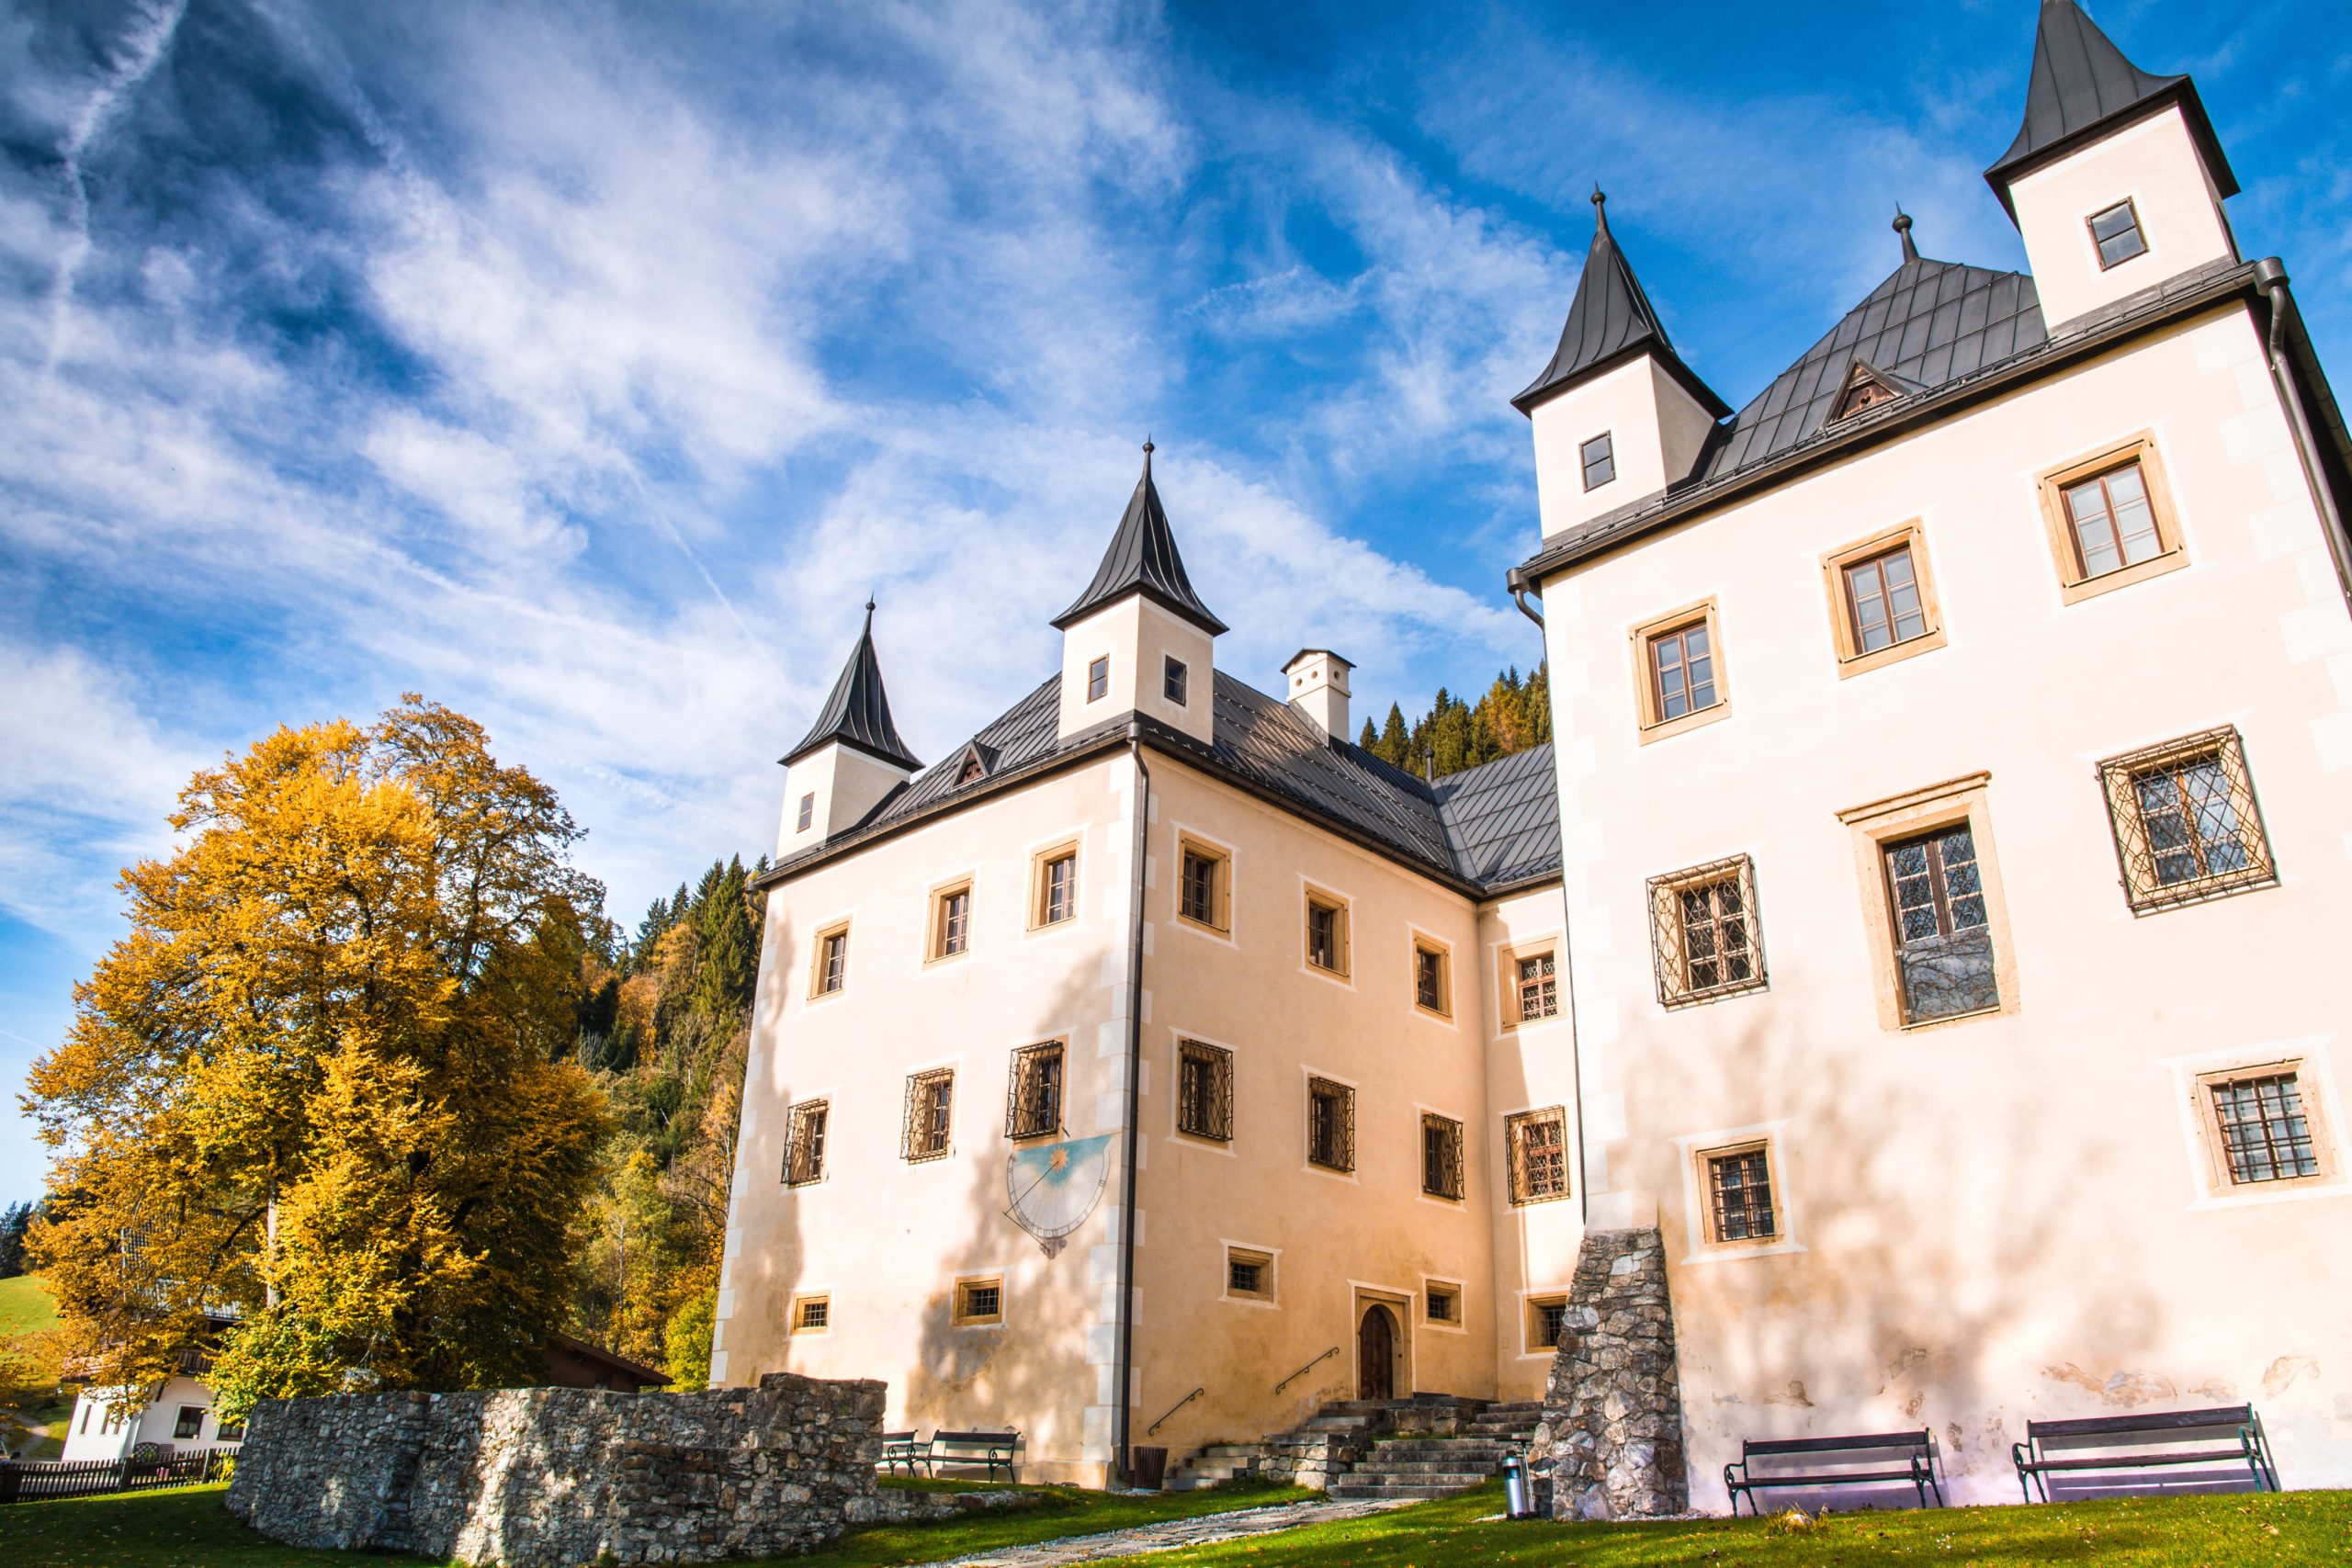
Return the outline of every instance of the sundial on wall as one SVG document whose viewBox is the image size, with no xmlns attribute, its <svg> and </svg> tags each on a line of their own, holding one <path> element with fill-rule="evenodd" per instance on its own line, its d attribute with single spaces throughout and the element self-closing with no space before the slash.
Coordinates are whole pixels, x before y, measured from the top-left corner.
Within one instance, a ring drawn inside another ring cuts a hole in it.
<svg viewBox="0 0 2352 1568">
<path fill-rule="evenodd" d="M 1036 1239 L 1048 1258 L 1057 1257 L 1066 1240 L 1091 1215 L 1108 1182 L 1112 1134 L 1014 1150 L 1007 1161 L 1008 1217 Z"/>
</svg>

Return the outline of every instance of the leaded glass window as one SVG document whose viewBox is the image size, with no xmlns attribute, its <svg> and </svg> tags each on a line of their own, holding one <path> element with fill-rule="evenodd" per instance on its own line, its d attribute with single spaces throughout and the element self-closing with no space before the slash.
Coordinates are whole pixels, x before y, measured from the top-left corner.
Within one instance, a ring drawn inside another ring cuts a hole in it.
<svg viewBox="0 0 2352 1568">
<path fill-rule="evenodd" d="M 1885 846 L 1883 852 L 1891 904 L 1905 1021 L 1917 1022 L 1992 1009 L 1999 1005 L 1995 958 L 1986 907 L 1971 828 L 1964 823 Z"/>
<path fill-rule="evenodd" d="M 2320 1165 L 2296 1074 L 2287 1073 L 2213 1083 L 2208 1086 L 2231 1182 L 2241 1185 L 2303 1178 L 2319 1174 Z"/>
</svg>

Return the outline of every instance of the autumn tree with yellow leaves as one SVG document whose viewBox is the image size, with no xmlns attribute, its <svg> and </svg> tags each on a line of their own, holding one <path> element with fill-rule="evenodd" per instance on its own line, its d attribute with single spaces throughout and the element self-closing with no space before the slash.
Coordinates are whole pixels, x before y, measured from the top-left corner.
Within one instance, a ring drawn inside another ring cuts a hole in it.
<svg viewBox="0 0 2352 1568">
<path fill-rule="evenodd" d="M 602 928 L 602 889 L 568 860 L 580 832 L 547 784 L 493 759 L 485 732 L 467 717 L 412 695 L 369 728 L 341 721 L 278 732 L 189 782 L 171 819 L 180 847 L 124 874 L 130 928 L 83 985 L 66 1040 L 34 1065 L 26 1100 L 54 1156 L 50 1201 L 29 1240 L 34 1261 L 60 1299 L 69 1346 L 85 1376 L 102 1386 L 153 1387 L 220 1309 L 238 1313 L 210 1375 L 228 1420 L 259 1399 L 368 1387 L 454 1389 L 535 1380 L 545 1336 L 567 1321 L 573 1251 L 611 1123 L 604 1098 L 576 1057 L 581 976 Z"/>
</svg>

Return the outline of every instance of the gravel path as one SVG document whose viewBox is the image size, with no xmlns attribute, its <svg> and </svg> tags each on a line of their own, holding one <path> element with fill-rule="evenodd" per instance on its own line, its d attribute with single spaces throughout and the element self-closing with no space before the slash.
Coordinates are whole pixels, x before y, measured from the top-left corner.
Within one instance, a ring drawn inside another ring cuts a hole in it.
<svg viewBox="0 0 2352 1568">
<path fill-rule="evenodd" d="M 1071 1537 L 944 1560 L 922 1568 L 1046 1568 L 1272 1533 L 1321 1523 L 1355 1518 L 1407 1505 L 1394 1501 L 1297 1502 L 1227 1512 L 1091 1535 Z"/>
</svg>

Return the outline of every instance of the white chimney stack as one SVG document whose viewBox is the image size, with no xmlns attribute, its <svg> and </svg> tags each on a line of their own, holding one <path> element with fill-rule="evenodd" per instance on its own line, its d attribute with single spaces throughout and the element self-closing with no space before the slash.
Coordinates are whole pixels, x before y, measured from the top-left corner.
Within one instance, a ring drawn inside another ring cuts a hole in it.
<svg viewBox="0 0 2352 1568">
<path fill-rule="evenodd" d="M 1282 669 L 1287 682 L 1286 695 L 1290 705 L 1330 736 L 1342 739 L 1349 739 L 1350 710 L 1349 661 L 1328 649 L 1307 649 L 1300 650 Z"/>
</svg>

